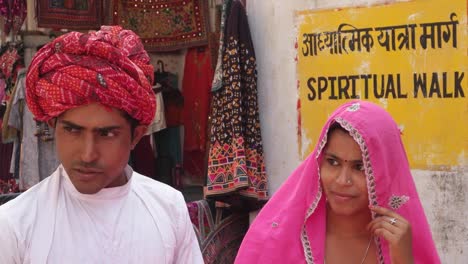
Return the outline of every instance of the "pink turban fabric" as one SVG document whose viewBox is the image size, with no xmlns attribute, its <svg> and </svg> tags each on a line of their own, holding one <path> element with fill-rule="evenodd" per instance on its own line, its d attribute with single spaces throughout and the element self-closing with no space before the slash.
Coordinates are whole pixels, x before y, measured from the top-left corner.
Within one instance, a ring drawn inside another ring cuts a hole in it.
<svg viewBox="0 0 468 264">
<path fill-rule="evenodd" d="M 125 111 L 142 125 L 150 124 L 154 116 L 156 104 L 152 88 L 154 70 L 149 57 L 137 35 L 129 30 L 124 30 L 118 26 L 102 26 L 99 31 L 88 34 L 73 32 L 63 35 L 49 43 L 37 52 L 32 61 L 26 77 L 26 98 L 29 109 L 38 121 L 46 121 L 59 115 L 69 109 L 95 102 Z"/>
</svg>

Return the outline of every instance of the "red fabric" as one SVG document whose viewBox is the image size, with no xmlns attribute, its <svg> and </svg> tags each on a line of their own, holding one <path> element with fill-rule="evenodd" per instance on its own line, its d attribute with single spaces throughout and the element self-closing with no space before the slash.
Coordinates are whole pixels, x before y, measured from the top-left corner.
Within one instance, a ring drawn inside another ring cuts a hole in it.
<svg viewBox="0 0 468 264">
<path fill-rule="evenodd" d="M 0 180 L 7 180 L 13 178 L 13 176 L 10 172 L 11 159 L 13 151 L 13 143 L 11 143 L 5 144 L 1 143 L 1 131 L 0 134 Z"/>
<path fill-rule="evenodd" d="M 208 122 L 210 93 L 211 85 L 214 73 L 211 64 L 211 56 L 209 48 L 192 48 L 187 51 L 184 73 L 183 86 L 184 108 L 184 169 L 196 178 L 203 178 L 205 174 L 206 166 L 207 120 Z"/>
<path fill-rule="evenodd" d="M 184 73 L 183 86 L 184 108 L 184 150 L 205 150 L 207 135 L 207 123 L 209 111 L 209 102 L 211 85 L 214 73 L 211 64 L 211 57 L 209 49 L 205 48 L 201 50 L 198 48 L 192 48 L 187 51 Z"/>
<path fill-rule="evenodd" d="M 100 31 L 88 34 L 73 32 L 61 36 L 48 44 L 38 51 L 32 61 L 26 79 L 26 98 L 29 108 L 37 120 L 46 121 L 59 115 L 69 109 L 94 102 L 98 102 L 124 111 L 144 125 L 150 124 L 154 116 L 156 104 L 151 85 L 153 81 L 153 67 L 150 63 L 150 59 L 137 35 L 129 30 L 124 30 L 118 26 L 103 26 Z"/>
<path fill-rule="evenodd" d="M 153 178 L 155 177 L 155 164 L 156 162 L 154 157 L 153 150 L 151 147 L 150 138 L 153 135 L 149 135 L 141 138 L 141 139 L 135 147 L 132 153 L 132 166 L 133 170 L 143 175 Z"/>
</svg>

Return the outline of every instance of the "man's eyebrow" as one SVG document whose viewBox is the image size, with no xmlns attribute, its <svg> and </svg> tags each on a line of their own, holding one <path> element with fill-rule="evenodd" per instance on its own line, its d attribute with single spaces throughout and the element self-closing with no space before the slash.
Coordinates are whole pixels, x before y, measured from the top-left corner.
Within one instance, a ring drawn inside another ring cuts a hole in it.
<svg viewBox="0 0 468 264">
<path fill-rule="evenodd" d="M 58 122 L 70 127 L 76 129 L 83 129 L 83 127 L 76 124 L 72 122 L 65 120 L 59 120 Z"/>
<path fill-rule="evenodd" d="M 329 152 L 325 152 L 325 155 L 337 160 L 342 161 L 343 161 L 343 159 L 334 154 Z M 363 162 L 362 159 L 357 159 L 359 160 L 345 160 L 348 162 L 357 163 L 361 163 Z"/>
<path fill-rule="evenodd" d="M 103 132 L 108 131 L 121 129 L 123 127 L 121 126 L 109 126 L 105 127 L 98 127 L 93 129 L 93 131 L 99 132 Z"/>
<path fill-rule="evenodd" d="M 109 126 L 93 128 L 92 130 L 96 132 L 108 131 L 120 129 L 123 127 L 119 125 L 115 125 L 113 126 Z M 64 120 L 60 120 L 59 122 L 65 125 L 75 129 L 84 129 L 84 127 L 76 124 L 70 121 Z"/>
</svg>

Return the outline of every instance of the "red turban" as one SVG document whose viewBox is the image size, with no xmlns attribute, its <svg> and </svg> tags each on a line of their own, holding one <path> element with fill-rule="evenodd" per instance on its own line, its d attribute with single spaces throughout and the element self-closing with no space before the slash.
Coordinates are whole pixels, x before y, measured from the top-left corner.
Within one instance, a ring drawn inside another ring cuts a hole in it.
<svg viewBox="0 0 468 264">
<path fill-rule="evenodd" d="M 150 124 L 154 117 L 156 104 L 152 89 L 153 75 L 153 67 L 150 63 L 150 59 L 137 35 L 129 30 L 124 30 L 118 26 L 102 26 L 100 30 L 94 33 L 86 34 L 75 32 L 68 33 L 59 37 L 46 45 L 36 53 L 29 68 L 26 79 L 26 97 L 29 108 L 37 120 L 46 121 L 61 114 L 66 110 L 94 102 L 98 102 L 107 106 L 123 110 L 144 125 Z"/>
</svg>

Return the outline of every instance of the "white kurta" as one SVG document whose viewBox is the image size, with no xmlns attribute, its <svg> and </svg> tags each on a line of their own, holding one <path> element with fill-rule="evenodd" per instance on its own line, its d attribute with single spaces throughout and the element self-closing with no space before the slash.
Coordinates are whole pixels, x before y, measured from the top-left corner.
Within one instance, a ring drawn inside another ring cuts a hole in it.
<svg viewBox="0 0 468 264">
<path fill-rule="evenodd" d="M 61 165 L 52 175 L 12 201 L 0 206 L 0 264 L 19 263 L 70 263 L 110 263 L 204 263 L 182 194 L 173 188 L 132 171 L 130 167 L 125 168 L 129 182 L 123 186 L 103 189 L 96 194 L 88 195 L 79 193 L 71 182 Z"/>
</svg>

